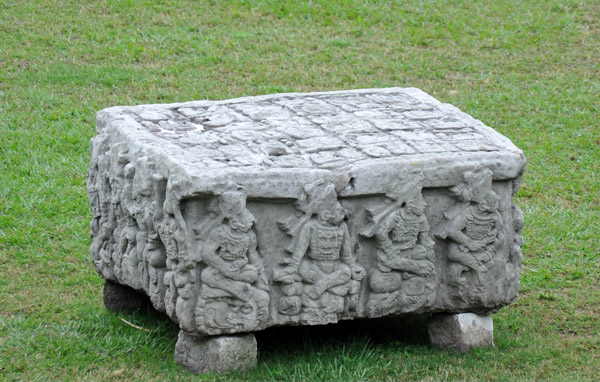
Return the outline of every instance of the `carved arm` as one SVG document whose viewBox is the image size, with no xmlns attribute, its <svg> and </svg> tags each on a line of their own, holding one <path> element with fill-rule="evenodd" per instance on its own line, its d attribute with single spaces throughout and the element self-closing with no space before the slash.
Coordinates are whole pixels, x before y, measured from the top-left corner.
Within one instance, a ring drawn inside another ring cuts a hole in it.
<svg viewBox="0 0 600 382">
<path fill-rule="evenodd" d="M 293 250 L 292 256 L 288 264 L 284 268 L 276 270 L 274 276 L 274 280 L 287 284 L 293 283 L 298 277 L 298 271 L 301 261 L 309 247 L 312 226 L 309 221 L 303 226 L 295 243 Z"/>
<path fill-rule="evenodd" d="M 363 279 L 366 275 L 366 272 L 364 268 L 358 264 L 357 264 L 352 252 L 352 244 L 347 225 L 346 223 L 342 223 L 341 228 L 343 231 L 343 237 L 341 249 L 341 256 L 342 262 L 346 264 L 350 267 L 352 274 L 352 278 L 359 281 Z"/>
</svg>

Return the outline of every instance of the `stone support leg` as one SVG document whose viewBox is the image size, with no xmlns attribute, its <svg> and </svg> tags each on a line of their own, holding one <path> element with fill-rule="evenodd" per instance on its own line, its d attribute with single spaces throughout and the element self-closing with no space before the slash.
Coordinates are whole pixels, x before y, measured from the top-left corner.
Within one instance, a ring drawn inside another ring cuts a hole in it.
<svg viewBox="0 0 600 382">
<path fill-rule="evenodd" d="M 257 361 L 257 344 L 254 334 L 226 335 L 211 337 L 203 337 L 193 336 L 180 330 L 175 349 L 175 362 L 197 374 L 210 372 L 219 373 L 227 371 L 246 371 L 255 366 Z"/>
<path fill-rule="evenodd" d="M 480 348 L 493 346 L 493 323 L 491 315 L 483 316 L 471 313 L 463 313 L 459 314 L 436 314 L 430 317 L 428 321 L 428 331 L 431 343 L 435 346 L 442 349 L 450 349 L 456 352 L 465 352 L 473 348 Z"/>
<path fill-rule="evenodd" d="M 132 313 L 137 310 L 144 308 L 150 304 L 149 298 L 145 295 L 140 293 L 129 287 L 107 280 L 105 280 L 103 291 L 103 299 L 105 307 L 109 310 L 118 313 Z"/>
</svg>

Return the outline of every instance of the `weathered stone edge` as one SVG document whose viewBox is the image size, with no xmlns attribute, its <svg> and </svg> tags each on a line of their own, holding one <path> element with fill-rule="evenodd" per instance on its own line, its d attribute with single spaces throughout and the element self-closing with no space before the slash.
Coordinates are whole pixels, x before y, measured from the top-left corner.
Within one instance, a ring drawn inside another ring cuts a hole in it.
<svg viewBox="0 0 600 382">
<path fill-rule="evenodd" d="M 111 107 L 98 112 L 96 118 L 97 132 L 101 135 L 109 133 L 105 129 L 113 130 L 136 151 L 154 157 L 159 171 L 168 178 L 175 171 L 180 182 L 181 198 L 217 192 L 232 182 L 243 186 L 250 197 L 281 198 L 297 198 L 302 186 L 316 178 L 320 178 L 335 184 L 340 196 L 355 196 L 372 194 L 374 189 L 385 189 L 388 182 L 398 176 L 407 168 L 419 168 L 424 174 L 424 187 L 447 187 L 460 182 L 464 171 L 473 167 L 473 163 L 478 163 L 491 169 L 494 174 L 494 180 L 508 180 L 521 177 L 526 163 L 525 155 L 509 139 L 450 104 L 444 104 L 417 88 L 388 88 L 384 89 L 364 89 L 345 91 L 306 93 L 287 93 L 247 97 L 218 101 L 194 101 L 182 103 Z M 192 161 L 182 163 L 174 160 L 170 156 L 185 158 L 184 149 L 173 145 L 157 148 L 143 143 L 154 143 L 154 136 L 145 130 L 135 119 L 124 112 L 157 107 L 168 109 L 180 107 L 201 106 L 257 101 L 286 97 L 304 97 L 308 95 L 315 95 L 383 92 L 388 93 L 401 91 L 424 103 L 468 119 L 493 140 L 504 151 L 494 152 L 454 152 L 430 154 L 414 154 L 401 157 L 363 160 L 344 168 L 331 170 L 310 168 L 266 168 L 262 167 L 226 168 L 217 171 L 197 164 Z M 258 171 L 262 176 L 256 177 Z"/>
</svg>

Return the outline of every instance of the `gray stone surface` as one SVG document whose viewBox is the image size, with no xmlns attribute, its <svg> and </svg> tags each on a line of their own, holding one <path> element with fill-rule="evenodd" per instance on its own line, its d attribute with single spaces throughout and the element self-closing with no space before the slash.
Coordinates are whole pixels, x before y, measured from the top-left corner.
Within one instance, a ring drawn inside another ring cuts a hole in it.
<svg viewBox="0 0 600 382">
<path fill-rule="evenodd" d="M 98 272 L 107 280 L 130 287 L 149 296 L 154 308 L 167 313 L 187 334 L 214 335 L 251 332 L 275 325 L 310 325 L 332 323 L 346 319 L 440 312 L 491 312 L 509 303 L 517 296 L 521 261 L 523 214 L 511 201 L 518 190 L 526 161 L 522 152 L 503 136 L 453 106 L 439 102 L 419 89 L 389 88 L 301 94 L 281 94 L 216 101 L 199 101 L 176 104 L 108 108 L 97 113 L 97 136 L 91 141 L 91 161 L 86 184 L 93 213 L 90 255 Z"/>
<path fill-rule="evenodd" d="M 253 334 L 237 335 L 228 335 L 213 337 L 199 337 L 190 335 L 180 330 L 175 349 L 175 362 L 196 373 L 206 373 L 210 372 L 219 373 L 229 371 L 246 371 L 255 366 L 257 361 L 257 344 Z"/>
<path fill-rule="evenodd" d="M 457 352 L 464 352 L 474 348 L 481 348 L 493 346 L 493 321 L 490 315 L 483 316 L 471 313 L 463 313 L 461 314 L 437 314 L 432 316 L 428 321 L 428 330 L 431 343 L 435 346 L 442 349 L 450 349 Z"/>
</svg>

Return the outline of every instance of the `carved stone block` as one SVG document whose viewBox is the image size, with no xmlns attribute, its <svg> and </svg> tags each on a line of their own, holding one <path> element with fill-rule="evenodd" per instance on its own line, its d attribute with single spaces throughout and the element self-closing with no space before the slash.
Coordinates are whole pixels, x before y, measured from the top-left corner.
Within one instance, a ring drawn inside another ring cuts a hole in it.
<svg viewBox="0 0 600 382">
<path fill-rule="evenodd" d="M 503 136 L 453 106 L 439 102 L 416 88 L 389 88 L 320 93 L 271 95 L 219 101 L 200 101 L 175 104 L 108 108 L 97 113 L 97 136 L 91 141 L 91 160 L 87 182 L 89 198 L 93 214 L 91 258 L 102 278 L 146 294 L 155 308 L 167 314 L 187 334 L 199 336 L 246 333 L 277 325 L 309 325 L 333 323 L 345 319 L 439 312 L 493 312 L 517 298 L 521 260 L 523 214 L 511 201 L 518 190 L 526 161 L 522 152 Z"/>
<path fill-rule="evenodd" d="M 228 335 L 212 337 L 199 337 L 190 335 L 180 330 L 175 349 L 175 361 L 179 364 L 196 373 L 220 373 L 233 370 L 238 371 L 246 371 L 255 366 L 257 362 L 257 345 L 256 340 L 253 334 L 237 335 Z"/>
<path fill-rule="evenodd" d="M 479 348 L 488 347 L 493 345 L 493 322 L 491 316 L 482 316 L 471 313 L 464 313 L 460 314 L 434 314 L 428 321 L 428 330 L 431 342 L 435 346 L 442 349 L 449 349 L 456 352 L 464 352 L 474 348 Z"/>
</svg>

